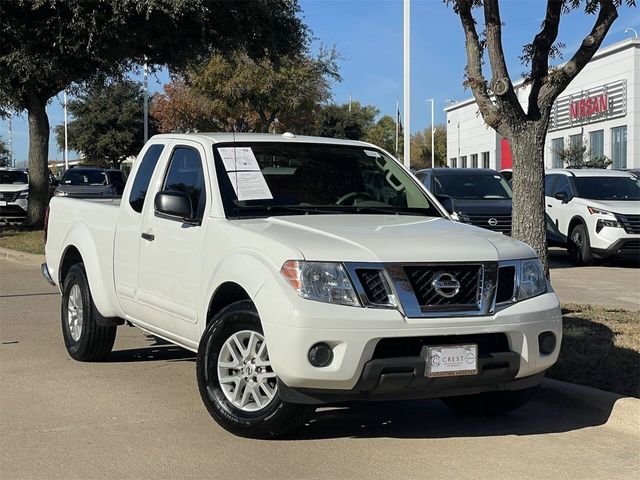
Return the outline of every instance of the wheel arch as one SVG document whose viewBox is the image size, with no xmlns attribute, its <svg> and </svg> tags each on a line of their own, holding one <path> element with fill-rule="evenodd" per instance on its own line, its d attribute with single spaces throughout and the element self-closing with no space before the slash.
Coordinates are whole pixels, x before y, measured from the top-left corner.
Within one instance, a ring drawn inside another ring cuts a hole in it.
<svg viewBox="0 0 640 480">
<path fill-rule="evenodd" d="M 587 229 L 587 225 L 585 220 L 579 215 L 576 215 L 570 220 L 567 232 L 567 242 L 569 242 L 571 233 L 573 229 L 574 229 L 576 225 L 581 224 L 585 226 Z"/>
</svg>

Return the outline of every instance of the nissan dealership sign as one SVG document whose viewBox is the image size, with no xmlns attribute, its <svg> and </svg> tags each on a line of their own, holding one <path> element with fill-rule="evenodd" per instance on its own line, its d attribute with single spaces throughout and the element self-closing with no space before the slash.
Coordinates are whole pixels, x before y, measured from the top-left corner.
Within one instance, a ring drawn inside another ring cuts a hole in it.
<svg viewBox="0 0 640 480">
<path fill-rule="evenodd" d="M 626 80 L 619 81 L 600 86 L 574 94 L 558 98 L 555 103 L 552 111 L 549 132 L 582 125 L 626 115 Z"/>
</svg>

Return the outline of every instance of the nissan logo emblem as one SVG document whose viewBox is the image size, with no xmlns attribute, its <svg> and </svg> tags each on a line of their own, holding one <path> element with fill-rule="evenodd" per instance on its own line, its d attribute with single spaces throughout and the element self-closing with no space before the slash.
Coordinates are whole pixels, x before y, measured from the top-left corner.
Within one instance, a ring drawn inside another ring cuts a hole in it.
<svg viewBox="0 0 640 480">
<path fill-rule="evenodd" d="M 437 272 L 432 282 L 432 286 L 437 293 L 441 296 L 445 298 L 451 298 L 455 296 L 460 290 L 461 285 L 459 281 L 452 275 L 448 273 L 444 272 Z"/>
<path fill-rule="evenodd" d="M 498 220 L 495 218 L 491 218 L 488 220 L 488 224 L 493 227 L 494 227 L 498 224 Z"/>
</svg>

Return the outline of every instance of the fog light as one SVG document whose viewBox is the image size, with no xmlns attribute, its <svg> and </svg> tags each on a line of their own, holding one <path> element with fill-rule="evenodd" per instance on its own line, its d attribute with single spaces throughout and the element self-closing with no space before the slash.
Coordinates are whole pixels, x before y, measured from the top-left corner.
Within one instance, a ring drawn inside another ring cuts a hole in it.
<svg viewBox="0 0 640 480">
<path fill-rule="evenodd" d="M 553 352 L 556 346 L 556 335 L 552 332 L 548 331 L 540 334 L 538 340 L 539 346 L 539 350 L 541 354 L 549 354 Z"/>
<path fill-rule="evenodd" d="M 325 343 L 318 343 L 311 347 L 308 353 L 308 358 L 310 363 L 315 367 L 326 367 L 332 362 L 333 358 L 333 352 L 330 346 Z"/>
</svg>

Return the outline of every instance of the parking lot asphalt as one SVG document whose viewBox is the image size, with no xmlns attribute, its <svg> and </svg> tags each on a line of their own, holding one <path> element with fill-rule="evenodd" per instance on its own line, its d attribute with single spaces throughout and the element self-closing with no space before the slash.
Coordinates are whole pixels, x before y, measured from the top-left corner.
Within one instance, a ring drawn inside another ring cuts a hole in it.
<svg viewBox="0 0 640 480">
<path fill-rule="evenodd" d="M 546 382 L 534 401 L 506 418 L 472 418 L 454 414 L 436 400 L 393 403 L 356 404 L 338 408 L 321 409 L 304 429 L 280 441 L 257 441 L 238 438 L 226 433 L 211 420 L 200 400 L 195 379 L 194 354 L 156 341 L 136 328 L 121 327 L 111 359 L 103 363 L 79 363 L 68 358 L 61 339 L 59 321 L 59 295 L 41 279 L 37 267 L 0 261 L 0 477 L 4 479 L 64 478 L 68 479 L 119 478 L 325 478 L 346 479 L 367 478 L 420 479 L 431 478 L 593 478 L 632 479 L 640 468 L 638 409 L 614 422 L 612 413 L 624 400 L 606 394 L 597 409 L 582 398 L 552 382 Z"/>
<path fill-rule="evenodd" d="M 640 310 L 640 259 L 615 259 L 597 262 L 594 266 L 575 266 L 564 249 L 552 248 L 549 252 L 549 258 L 551 274 L 551 282 L 562 303 L 571 303 L 594 304 L 615 308 L 621 308 L 629 310 Z"/>
</svg>

